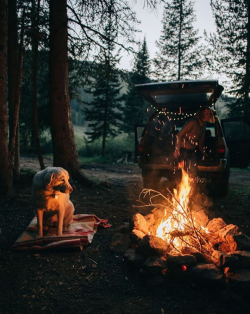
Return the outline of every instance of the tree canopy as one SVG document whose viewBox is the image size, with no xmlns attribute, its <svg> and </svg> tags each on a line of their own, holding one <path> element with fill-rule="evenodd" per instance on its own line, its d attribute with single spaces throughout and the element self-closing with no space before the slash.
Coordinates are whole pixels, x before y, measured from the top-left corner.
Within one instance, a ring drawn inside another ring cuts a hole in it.
<svg viewBox="0 0 250 314">
<path fill-rule="evenodd" d="M 154 60 L 154 64 L 155 68 L 154 75 L 158 80 L 176 80 L 192 78 L 198 78 L 202 75 L 204 66 L 204 58 L 202 53 L 203 49 L 200 44 L 200 38 L 198 35 L 198 30 L 195 30 L 193 25 L 196 19 L 194 11 L 194 2 L 186 0 L 172 0 L 167 2 L 164 9 L 162 24 L 163 24 L 162 31 L 160 39 L 155 43 L 159 50 L 156 54 L 156 58 Z"/>
<path fill-rule="evenodd" d="M 207 35 L 207 39 L 210 46 L 207 55 L 207 60 L 210 68 L 214 73 L 218 73 L 227 80 L 227 92 L 238 98 L 230 106 L 232 116 L 243 114 L 250 117 L 249 89 L 250 87 L 250 6 L 250 0 L 212 0 L 211 3 L 213 14 L 215 18 L 217 33 Z"/>
</svg>

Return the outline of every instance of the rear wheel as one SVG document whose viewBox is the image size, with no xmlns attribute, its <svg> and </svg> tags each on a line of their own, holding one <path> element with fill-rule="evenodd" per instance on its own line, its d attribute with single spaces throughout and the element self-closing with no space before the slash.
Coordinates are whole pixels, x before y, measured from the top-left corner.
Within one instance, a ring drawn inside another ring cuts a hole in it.
<svg viewBox="0 0 250 314">
<path fill-rule="evenodd" d="M 225 197 L 228 193 L 229 186 L 230 168 L 230 163 L 228 155 L 227 158 L 227 166 L 225 170 L 221 176 L 217 179 L 213 179 L 212 182 L 212 186 L 211 193 L 213 196 L 220 197 Z"/>
</svg>

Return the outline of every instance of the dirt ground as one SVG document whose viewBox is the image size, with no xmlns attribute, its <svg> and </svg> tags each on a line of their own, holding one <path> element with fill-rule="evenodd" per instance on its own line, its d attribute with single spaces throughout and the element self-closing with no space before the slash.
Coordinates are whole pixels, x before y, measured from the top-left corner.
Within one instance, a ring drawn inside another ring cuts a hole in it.
<svg viewBox="0 0 250 314">
<path fill-rule="evenodd" d="M 20 181 L 15 187 L 14 197 L 0 196 L 0 310 L 2 314 L 37 313 L 126 314 L 167 314 L 196 313 L 211 314 L 250 313 L 249 290 L 228 285 L 218 286 L 214 284 L 198 283 L 183 278 L 168 278 L 163 284 L 158 285 L 153 281 L 141 276 L 138 271 L 129 268 L 123 257 L 110 251 L 109 246 L 114 230 L 125 221 L 129 220 L 138 209 L 133 205 L 138 205 L 138 197 L 142 187 L 141 175 L 137 165 L 102 165 L 98 164 L 82 165 L 83 170 L 86 175 L 97 182 L 104 181 L 111 183 L 110 189 L 80 187 L 76 182 L 76 188 L 71 195 L 71 199 L 75 206 L 75 213 L 94 214 L 101 218 L 108 219 L 113 227 L 105 229 L 99 228 L 91 244 L 80 251 L 28 252 L 15 252 L 10 249 L 12 245 L 32 219 L 34 214 L 30 196 L 32 177 L 39 168 L 37 160 L 33 158 L 22 157 L 22 175 Z M 225 198 L 210 199 L 209 217 L 221 217 L 228 223 L 239 225 L 245 233 L 250 236 L 250 168 L 245 170 L 232 169 L 231 173 L 229 193 Z M 46 159 L 46 166 L 51 165 L 51 159 Z"/>
</svg>

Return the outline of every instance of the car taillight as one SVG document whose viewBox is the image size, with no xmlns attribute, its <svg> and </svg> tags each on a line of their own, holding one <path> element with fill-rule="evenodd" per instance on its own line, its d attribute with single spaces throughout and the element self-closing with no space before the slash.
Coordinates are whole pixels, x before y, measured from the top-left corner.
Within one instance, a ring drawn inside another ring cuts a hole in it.
<svg viewBox="0 0 250 314">
<path fill-rule="evenodd" d="M 226 143 L 224 138 L 223 137 L 219 137 L 218 140 L 218 154 L 221 155 L 225 155 L 226 149 Z"/>
<path fill-rule="evenodd" d="M 225 153 L 225 146 L 219 146 L 218 151 L 218 153 Z"/>
<path fill-rule="evenodd" d="M 144 151 L 144 138 L 140 138 L 138 145 L 138 153 L 143 153 Z"/>
</svg>

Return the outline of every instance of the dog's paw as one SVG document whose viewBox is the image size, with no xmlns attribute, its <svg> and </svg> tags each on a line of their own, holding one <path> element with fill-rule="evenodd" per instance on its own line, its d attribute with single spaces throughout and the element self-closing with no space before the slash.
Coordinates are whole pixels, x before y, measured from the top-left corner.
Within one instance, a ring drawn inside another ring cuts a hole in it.
<svg viewBox="0 0 250 314">
<path fill-rule="evenodd" d="M 69 224 L 68 226 L 64 226 L 63 229 L 64 232 L 68 230 L 69 228 Z"/>
</svg>

